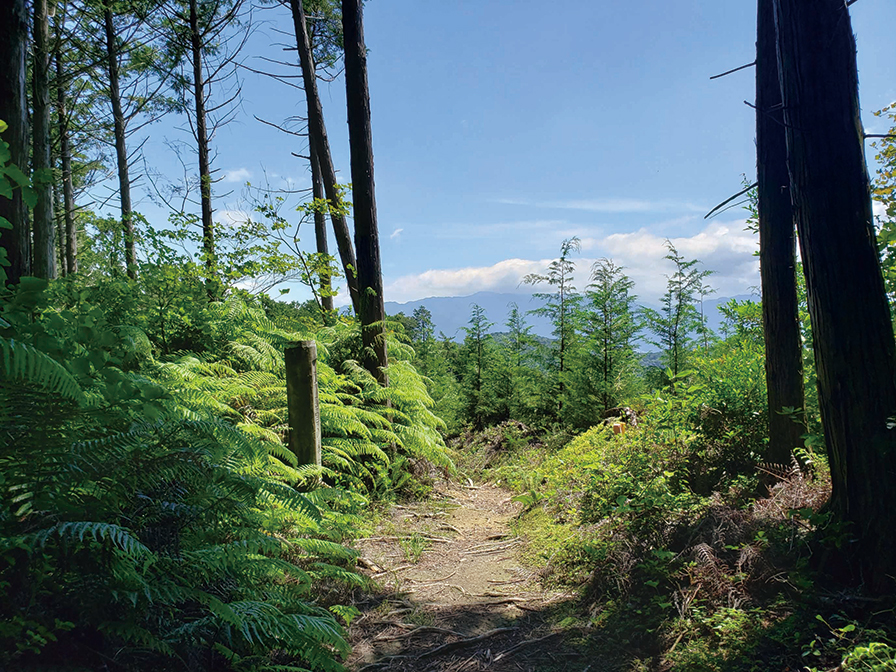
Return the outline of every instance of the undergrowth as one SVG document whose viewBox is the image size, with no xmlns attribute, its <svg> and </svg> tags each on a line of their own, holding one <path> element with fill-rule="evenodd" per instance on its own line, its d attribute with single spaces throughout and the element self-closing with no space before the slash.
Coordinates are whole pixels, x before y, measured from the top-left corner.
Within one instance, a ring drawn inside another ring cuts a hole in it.
<svg viewBox="0 0 896 672">
<path fill-rule="evenodd" d="M 592 659 L 617 661 L 608 669 L 689 672 L 744 672 L 774 669 L 817 670 L 894 670 L 892 606 L 888 599 L 829 589 L 832 584 L 818 568 L 826 549 L 844 541 L 843 533 L 830 524 L 823 507 L 831 489 L 824 459 L 805 448 L 790 466 L 761 463 L 762 439 L 751 426 L 762 413 L 751 410 L 750 394 L 728 405 L 737 390 L 726 381 L 722 390 L 712 380 L 691 374 L 692 385 L 675 393 L 668 391 L 642 399 L 636 407 L 637 424 L 615 432 L 610 423 L 602 424 L 569 441 L 512 422 L 466 438 L 469 453 L 461 466 L 512 489 L 523 506 L 514 530 L 528 539 L 527 562 L 539 568 L 546 581 L 578 590 L 578 622 L 590 635 L 576 638 Z M 747 452 L 737 460 L 730 459 L 739 449 Z M 765 393 L 759 385 L 753 395 Z"/>
<path fill-rule="evenodd" d="M 347 355 L 358 329 L 347 322 L 323 328 L 298 319 L 272 321 L 260 307 L 238 297 L 178 314 L 177 330 L 128 321 L 142 296 L 140 285 L 121 280 L 104 288 L 47 282 L 25 278 L 14 292 L 0 297 L 0 649 L 0 669 L 122 669 L 339 670 L 348 649 L 344 628 L 357 612 L 339 601 L 365 581 L 354 570 L 357 553 L 341 543 L 364 531 L 363 511 L 370 499 L 411 495 L 426 487 L 413 471 L 422 463 L 453 469 L 423 382 L 397 343 L 389 373 L 393 386 L 385 391 Z M 284 444 L 287 423 L 282 351 L 289 342 L 315 337 L 321 353 L 318 367 L 324 437 L 324 466 L 299 465 Z M 171 351 L 176 331 L 180 344 L 194 349 Z"/>
</svg>

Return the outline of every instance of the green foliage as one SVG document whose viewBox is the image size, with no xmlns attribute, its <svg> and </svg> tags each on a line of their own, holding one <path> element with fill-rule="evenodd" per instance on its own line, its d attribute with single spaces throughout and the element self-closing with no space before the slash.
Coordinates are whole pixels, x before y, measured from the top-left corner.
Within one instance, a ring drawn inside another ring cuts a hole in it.
<svg viewBox="0 0 896 672">
<path fill-rule="evenodd" d="M 343 632 L 332 614 L 313 603 L 311 589 L 322 580 L 345 580 L 352 552 L 326 540 L 338 535 L 339 509 L 353 502 L 346 494 L 330 489 L 303 495 L 288 487 L 273 463 L 282 454 L 234 425 L 183 403 L 170 389 L 137 372 L 125 371 L 123 354 L 134 348 L 134 336 L 111 328 L 100 309 L 82 305 L 79 312 L 64 316 L 48 308 L 44 282 L 23 281 L 18 292 L 2 304 L 4 328 L 0 334 L 0 418 L 4 427 L 4 448 L 0 454 L 0 583 L 3 587 L 0 659 L 4 667 L 31 669 L 51 667 L 98 668 L 112 660 L 122 669 L 182 669 L 186 666 L 217 666 L 227 669 L 273 669 L 280 662 L 319 669 L 339 669 L 338 654 L 348 651 Z"/>
<path fill-rule="evenodd" d="M 460 380 L 464 395 L 465 413 L 475 428 L 480 429 L 486 425 L 499 422 L 507 417 L 507 401 L 510 389 L 506 389 L 507 379 L 503 374 L 503 362 L 493 337 L 489 332 L 494 323 L 489 322 L 483 308 L 473 303 L 468 327 L 464 328 L 466 335 L 460 354 L 462 365 Z"/>
<path fill-rule="evenodd" d="M 687 367 L 690 354 L 695 343 L 695 336 L 699 331 L 705 338 L 706 330 L 702 314 L 697 308 L 697 300 L 710 291 L 702 282 L 712 271 L 697 270 L 698 260 L 686 260 L 677 250 L 670 240 L 666 240 L 668 252 L 665 258 L 673 263 L 675 267 L 674 273 L 667 277 L 667 290 L 661 300 L 662 307 L 659 311 L 646 308 L 642 309 L 648 330 L 655 336 L 652 343 L 661 349 L 665 363 L 675 377 Z"/>
<path fill-rule="evenodd" d="M 409 536 L 403 538 L 399 541 L 399 545 L 404 553 L 406 560 L 412 563 L 417 563 L 425 550 L 430 546 L 430 541 L 418 532 L 415 532 Z"/>
<path fill-rule="evenodd" d="M 546 274 L 530 274 L 524 277 L 523 282 L 532 285 L 548 285 L 553 291 L 534 293 L 535 297 L 541 299 L 545 302 L 543 306 L 530 312 L 549 318 L 552 324 L 555 341 L 550 348 L 551 357 L 548 368 L 553 374 L 553 381 L 547 396 L 555 399 L 556 413 L 561 413 L 566 399 L 566 392 L 570 352 L 575 348 L 576 332 L 578 325 L 577 314 L 582 298 L 572 283 L 576 265 L 570 258 L 573 253 L 581 251 L 581 244 L 578 237 L 572 237 L 561 242 L 560 257 L 549 264 Z"/>
<path fill-rule="evenodd" d="M 891 672 L 896 669 L 896 649 L 887 644 L 879 642 L 873 642 L 866 645 L 856 647 L 845 657 L 840 667 L 845 672 Z"/>
<path fill-rule="evenodd" d="M 410 363 L 411 349 L 391 340 L 390 388 L 384 389 L 354 361 L 339 358 L 360 343 L 357 326 L 343 321 L 325 329 L 295 312 L 283 311 L 277 323 L 253 300 L 235 295 L 209 304 L 200 277 L 161 258 L 159 267 L 145 266 L 139 279 L 74 277 L 52 284 L 27 278 L 0 303 L 0 418 L 5 429 L 0 457 L 0 583 L 3 587 L 0 665 L 24 669 L 66 664 L 97 668 L 107 656 L 124 669 L 176 669 L 217 666 L 222 669 L 337 669 L 348 644 L 334 614 L 314 601 L 326 584 L 362 585 L 351 569 L 356 555 L 338 543 L 359 527 L 360 491 L 388 497 L 416 491 L 412 462 L 421 459 L 452 469 L 424 381 Z M 286 421 L 283 350 L 291 341 L 317 338 L 324 447 L 324 467 L 299 466 L 284 444 Z M 326 486 L 302 493 L 322 478 Z"/>
<path fill-rule="evenodd" d="M 884 206 L 884 212 L 876 221 L 878 232 L 878 247 L 881 254 L 881 263 L 887 293 L 892 307 L 896 301 L 896 138 L 890 137 L 877 140 L 872 144 L 877 151 L 875 158 L 879 165 L 872 189 L 873 198 Z M 893 124 L 890 134 L 896 134 L 896 105 L 890 105 L 876 112 L 875 116 L 888 118 Z"/>
<path fill-rule="evenodd" d="M 620 405 L 635 396 L 639 386 L 639 367 L 632 345 L 641 326 L 635 312 L 636 295 L 630 294 L 634 284 L 612 260 L 602 258 L 592 266 L 591 282 L 585 294 L 586 304 L 582 307 L 578 321 L 582 335 L 580 346 L 571 356 L 572 364 L 568 378 L 570 391 L 568 402 L 564 409 L 564 418 L 570 426 L 587 427 L 599 419 L 598 410 L 606 411 Z"/>
</svg>

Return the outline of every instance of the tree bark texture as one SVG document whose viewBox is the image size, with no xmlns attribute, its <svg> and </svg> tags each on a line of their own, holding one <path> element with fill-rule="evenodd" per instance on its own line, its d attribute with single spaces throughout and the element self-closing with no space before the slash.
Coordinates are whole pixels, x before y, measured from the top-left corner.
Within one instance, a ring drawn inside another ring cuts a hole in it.
<svg viewBox="0 0 896 672">
<path fill-rule="evenodd" d="M 217 293 L 212 290 L 216 274 L 215 245 L 211 187 L 212 186 L 209 153 L 209 145 L 205 104 L 205 91 L 203 73 L 202 38 L 199 27 L 197 0 L 190 0 L 189 7 L 190 15 L 191 57 L 193 72 L 193 84 L 195 104 L 195 124 L 199 167 L 201 204 L 201 217 L 203 236 L 203 250 L 209 283 L 210 298 L 215 298 L 211 295 Z"/>
<path fill-rule="evenodd" d="M 112 0 L 106 0 L 104 6 L 104 21 L 106 45 L 107 68 L 109 80 L 109 92 L 112 111 L 120 201 L 121 220 L 125 247 L 125 261 L 128 277 L 136 278 L 135 236 L 133 219 L 127 147 L 126 142 L 126 124 L 121 100 L 119 66 L 119 52 L 114 22 L 113 5 Z"/>
<path fill-rule="evenodd" d="M 77 242 L 74 215 L 74 195 L 72 177 L 71 148 L 67 112 L 67 97 L 66 82 L 61 52 L 62 37 L 61 32 L 61 18 L 57 14 L 55 66 L 56 65 L 57 120 L 60 143 L 60 157 L 62 172 L 62 215 L 60 219 L 63 225 L 60 231 L 61 247 L 64 253 L 61 257 L 64 267 L 64 275 L 76 273 L 78 269 L 77 252 Z"/>
<path fill-rule="evenodd" d="M 26 79 L 26 56 L 28 37 L 28 14 L 26 10 L 25 0 L 4 0 L 0 5 L 0 62 L 3 66 L 0 70 L 0 118 L 9 126 L 0 138 L 9 145 L 12 163 L 26 173 L 28 164 L 28 133 Z M 19 188 L 14 188 L 12 199 L 0 198 L 0 215 L 12 225 L 12 229 L 0 228 L 0 244 L 6 250 L 9 266 L 5 269 L 8 283 L 16 284 L 22 276 L 31 275 L 31 251 L 27 209 Z"/>
<path fill-rule="evenodd" d="M 386 369 L 388 362 L 384 325 L 385 315 L 375 196 L 374 171 L 370 106 L 361 0 L 342 0 L 342 16 L 345 51 L 345 77 L 351 161 L 352 193 L 361 311 L 360 315 L 363 347 L 362 364 L 384 385 L 388 384 Z"/>
<path fill-rule="evenodd" d="M 803 427 L 781 411 L 785 407 L 805 409 L 802 364 L 802 348 L 796 275 L 796 249 L 795 228 L 787 166 L 787 149 L 779 79 L 775 37 L 774 0 L 758 0 L 756 79 L 758 208 L 763 317 L 766 357 L 765 364 L 769 419 L 769 444 L 765 459 L 776 464 L 790 464 L 793 449 L 802 445 Z"/>
<path fill-rule="evenodd" d="M 56 219 L 56 230 L 60 231 L 64 230 L 64 225 L 63 216 L 64 208 L 62 202 L 62 190 L 61 186 L 58 182 L 54 182 L 53 187 L 54 211 Z M 58 273 L 59 277 L 66 277 L 67 273 L 66 254 L 65 246 L 66 242 L 63 234 L 56 236 L 56 256 Z"/>
<path fill-rule="evenodd" d="M 292 13 L 308 111 L 308 121 L 309 143 L 314 146 L 319 163 L 326 196 L 330 203 L 331 220 L 333 227 L 349 293 L 355 313 L 360 316 L 361 309 L 358 289 L 357 264 L 349 230 L 345 217 L 337 211 L 340 204 L 336 175 L 329 144 L 321 105 L 318 93 L 315 71 L 302 0 L 289 0 Z"/>
<path fill-rule="evenodd" d="M 32 83 L 33 87 L 32 96 L 32 163 L 34 170 L 34 187 L 38 197 L 33 212 L 33 275 L 51 280 L 56 277 L 55 223 L 53 201 L 50 130 L 51 116 L 49 73 L 50 62 L 48 0 L 34 0 Z"/>
<path fill-rule="evenodd" d="M 893 379 L 896 349 L 876 243 L 857 89 L 856 48 L 848 11 L 843 0 L 775 0 L 779 69 L 784 105 L 790 183 L 806 280 L 815 351 L 820 408 L 829 457 L 833 489 L 830 507 L 856 539 L 847 552 L 862 580 L 879 589 L 896 573 L 896 537 L 891 533 L 896 512 L 896 431 L 888 428 L 889 419 L 896 415 L 896 384 Z"/>
<path fill-rule="evenodd" d="M 315 235 L 317 253 L 329 257 L 326 222 L 326 218 L 323 211 L 315 208 L 314 215 Z M 310 147 L 313 200 L 318 201 L 324 199 L 324 190 L 319 161 L 313 143 Z M 320 279 L 321 307 L 328 313 L 334 311 L 331 280 L 330 275 L 322 273 Z"/>
</svg>

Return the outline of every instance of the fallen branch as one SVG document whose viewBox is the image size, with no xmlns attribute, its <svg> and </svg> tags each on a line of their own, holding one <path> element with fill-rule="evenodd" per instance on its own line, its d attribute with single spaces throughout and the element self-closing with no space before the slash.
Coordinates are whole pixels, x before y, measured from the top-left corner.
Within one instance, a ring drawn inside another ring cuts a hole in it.
<svg viewBox="0 0 896 672">
<path fill-rule="evenodd" d="M 392 641 L 410 637 L 416 634 L 428 633 L 445 634 L 464 638 L 463 634 L 453 630 L 432 626 L 418 626 L 414 627 L 406 624 L 395 624 L 399 627 L 413 627 L 410 631 L 391 636 L 380 635 L 373 640 L 377 642 L 388 641 Z"/>
<path fill-rule="evenodd" d="M 416 565 L 404 565 L 392 569 L 388 569 L 382 570 L 372 575 L 372 578 L 376 578 L 385 574 L 394 573 L 416 567 Z"/>
<path fill-rule="evenodd" d="M 562 634 L 558 632 L 556 633 L 551 633 L 542 637 L 533 639 L 525 640 L 497 655 L 493 660 L 496 662 L 504 658 L 512 655 L 519 650 L 529 645 L 539 643 L 559 635 Z"/>
<path fill-rule="evenodd" d="M 402 541 L 410 538 L 414 535 L 409 535 L 404 537 L 394 536 L 384 536 L 363 538 L 355 540 L 356 543 L 365 542 L 392 541 Z M 440 543 L 451 543 L 452 539 L 430 535 L 418 532 L 417 535 L 429 541 Z"/>
<path fill-rule="evenodd" d="M 446 643 L 432 649 L 417 656 L 417 660 L 428 658 L 443 652 L 450 651 L 483 641 L 493 636 L 510 632 L 516 631 L 516 628 L 496 628 L 480 635 L 463 639 L 453 642 Z"/>
<path fill-rule="evenodd" d="M 458 570 L 454 570 L 452 573 L 444 577 L 427 581 L 415 582 L 417 586 L 423 586 L 431 584 L 436 584 L 441 583 L 452 577 L 456 574 Z"/>
</svg>

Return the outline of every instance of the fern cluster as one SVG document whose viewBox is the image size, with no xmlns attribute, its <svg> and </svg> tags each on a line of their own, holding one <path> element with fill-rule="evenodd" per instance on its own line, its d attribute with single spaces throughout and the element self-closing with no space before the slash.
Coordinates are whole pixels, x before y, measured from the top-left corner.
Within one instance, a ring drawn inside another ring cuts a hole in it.
<svg viewBox="0 0 896 672">
<path fill-rule="evenodd" d="M 218 406 L 197 404 L 155 379 L 152 370 L 127 370 L 128 355 L 141 343 L 128 329 L 112 329 L 95 307 L 62 313 L 48 309 L 42 283 L 28 282 L 1 304 L 0 347 L 0 669 L 123 669 L 340 670 L 339 657 L 349 649 L 336 615 L 351 616 L 345 608 L 326 609 L 313 601 L 314 588 L 323 581 L 360 582 L 352 571 L 354 552 L 336 543 L 338 517 L 348 495 L 325 487 L 303 495 L 289 484 L 302 476 L 277 444 L 227 419 L 235 397 Z M 269 380 L 258 374 L 244 385 L 258 394 Z M 225 369 L 208 363 L 209 371 L 195 375 L 211 381 Z"/>
<path fill-rule="evenodd" d="M 361 524 L 356 511 L 367 502 L 360 493 L 384 497 L 413 485 L 409 463 L 422 458 L 450 470 L 453 466 L 423 379 L 409 363 L 414 352 L 391 340 L 390 388 L 383 388 L 355 361 L 360 341 L 357 326 L 345 320 L 325 328 L 286 314 L 273 321 L 257 303 L 236 296 L 203 306 L 184 317 L 180 339 L 190 350 L 171 351 L 172 337 L 127 308 L 142 301 L 139 286 L 123 285 L 110 292 L 63 283 L 47 290 L 45 282 L 25 278 L 14 293 L 0 297 L 0 663 L 0 668 L 122 669 L 337 670 L 347 647 L 340 621 L 352 618 L 351 607 L 323 607 L 319 598 L 334 584 L 361 585 L 354 568 L 355 553 L 341 544 Z M 283 351 L 290 343 L 311 338 L 317 340 L 324 465 L 299 465 L 286 446 L 287 420 Z"/>
<path fill-rule="evenodd" d="M 450 469 L 454 466 L 439 430 L 445 426 L 433 412 L 425 381 L 409 362 L 414 351 L 391 338 L 390 344 L 389 388 L 384 388 L 353 359 L 342 359 L 360 340 L 357 325 L 343 322 L 328 328 L 309 329 L 298 323 L 273 323 L 260 307 L 248 305 L 242 298 L 235 296 L 211 307 L 210 327 L 220 344 L 219 351 L 201 357 L 191 353 L 157 364 L 156 375 L 192 409 L 214 413 L 231 418 L 241 429 L 264 442 L 280 462 L 274 467 L 287 482 L 300 485 L 308 479 L 322 475 L 332 483 L 353 489 L 383 494 L 400 488 L 409 478 L 406 468 L 396 472 L 393 462 L 404 465 L 408 459 L 424 458 L 435 465 Z M 322 469 L 290 466 L 285 441 L 287 422 L 284 351 L 290 343 L 314 338 L 319 346 L 318 375 L 323 440 Z"/>
</svg>

